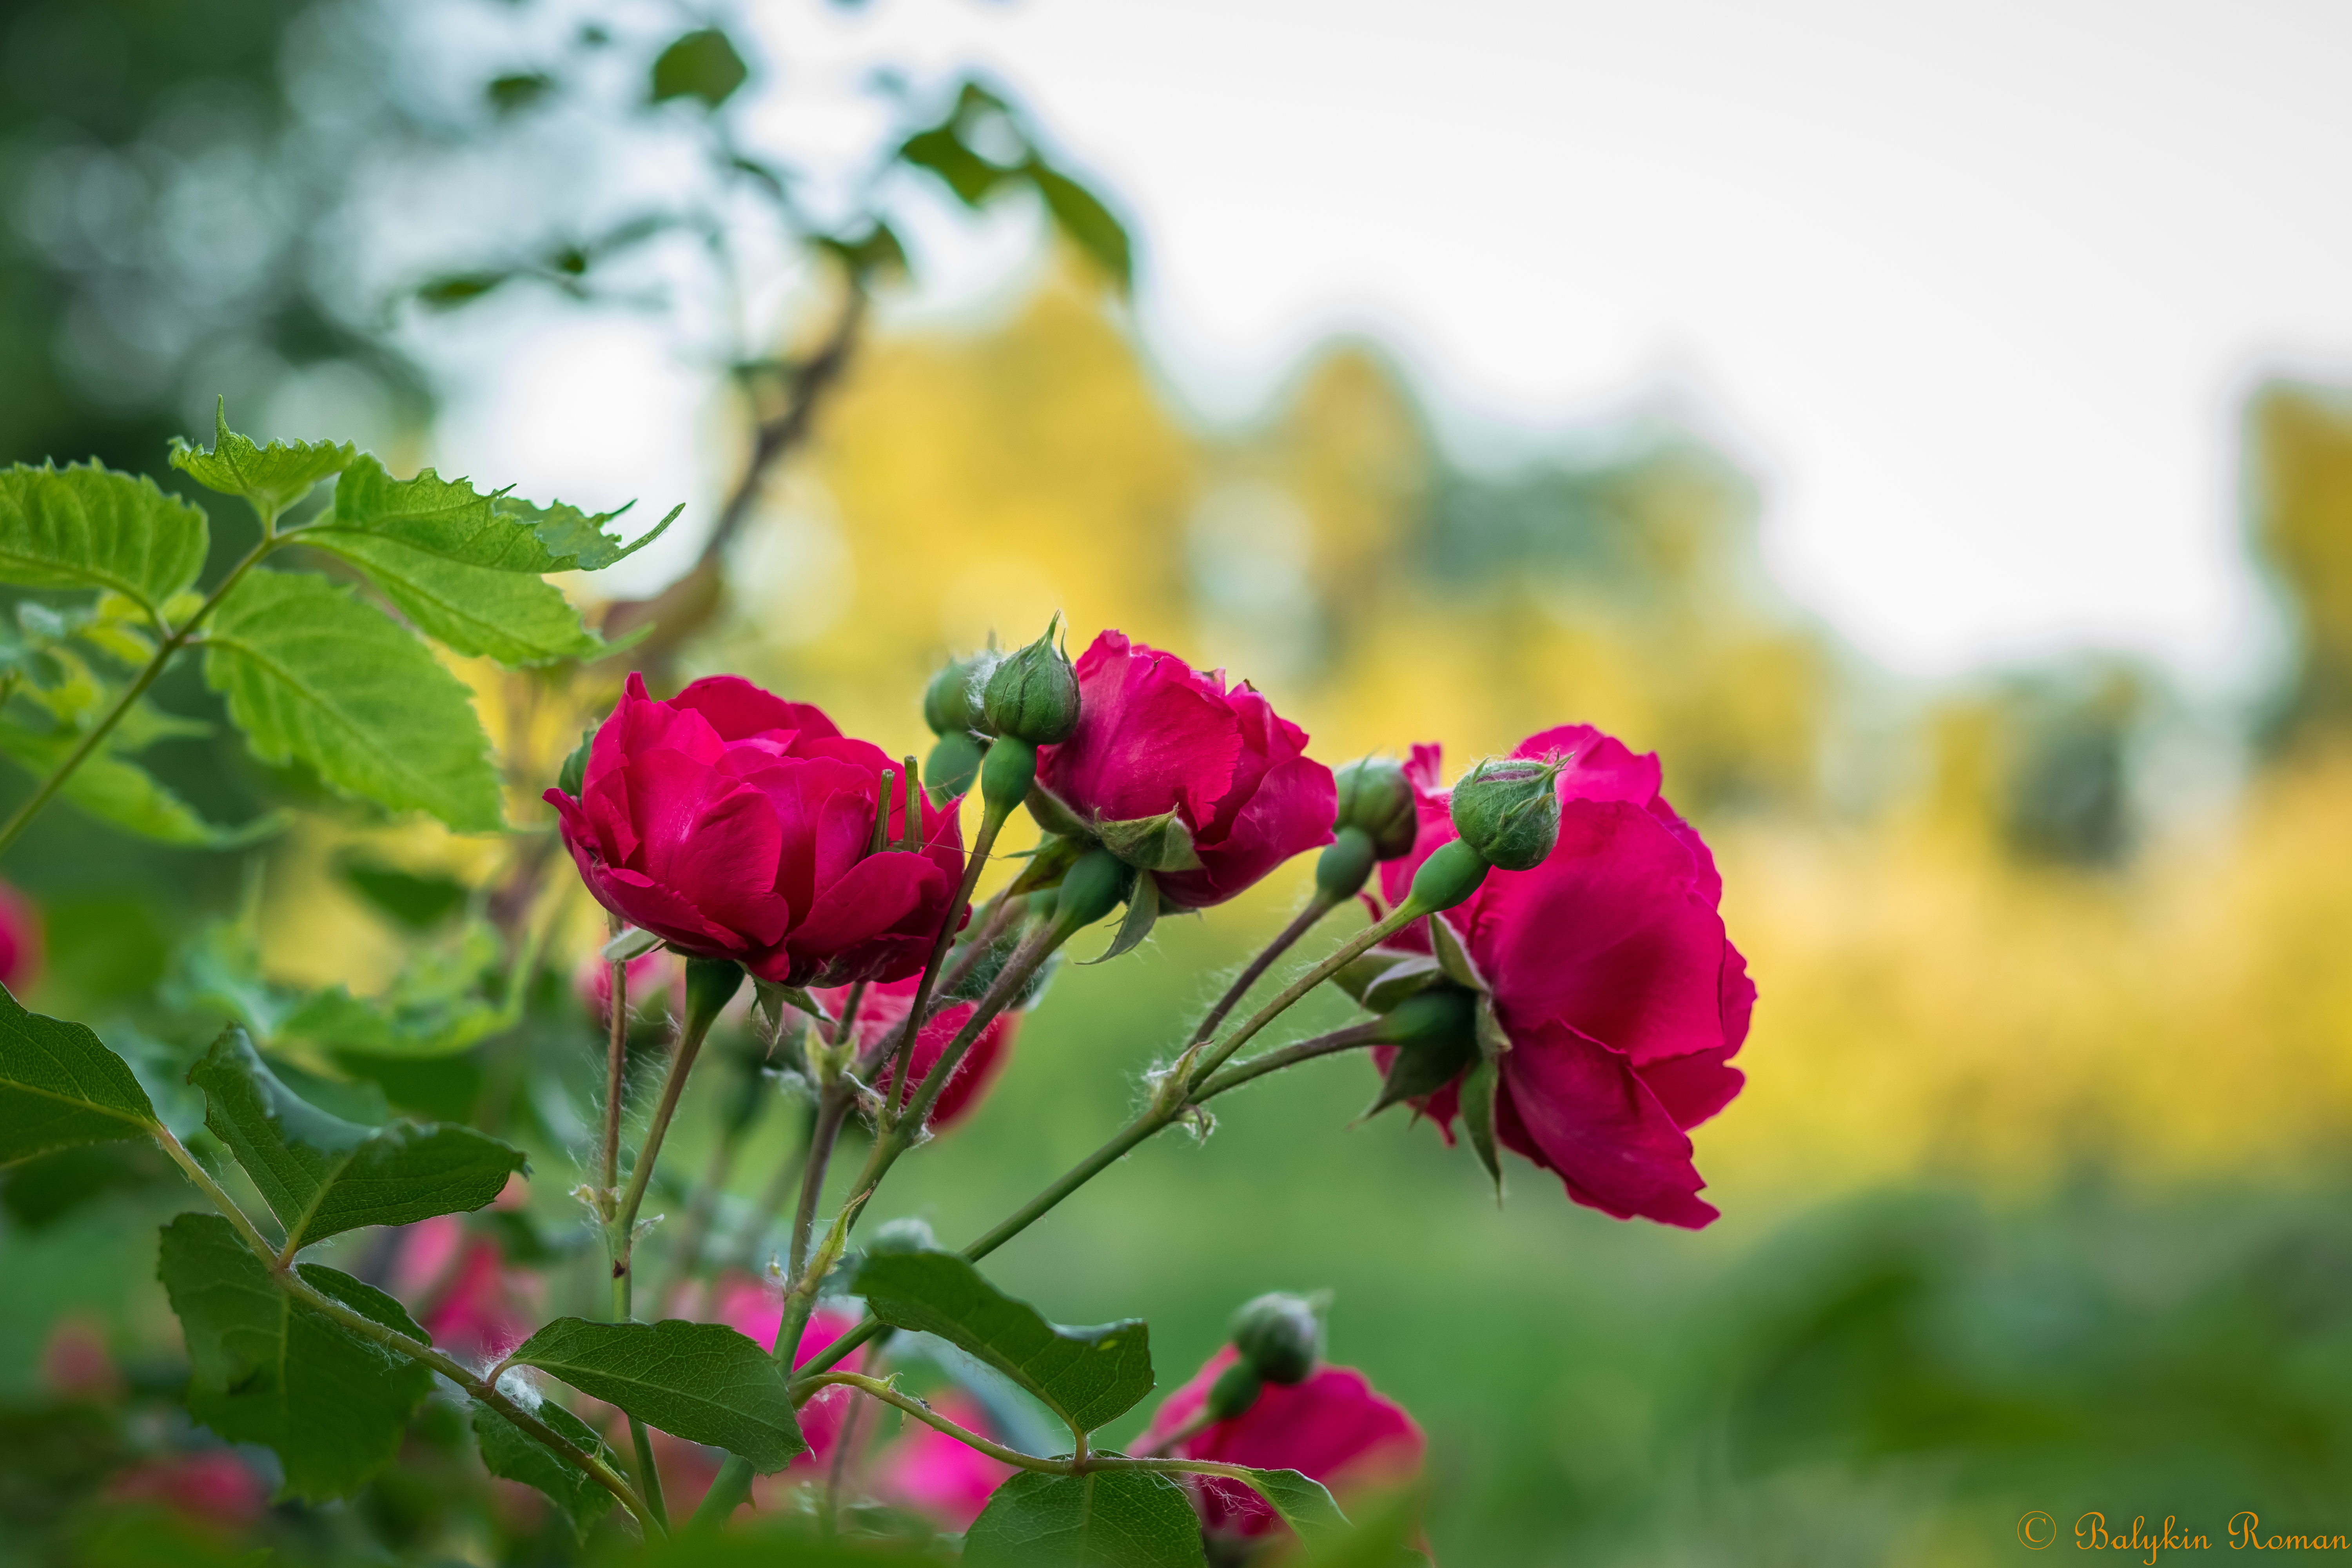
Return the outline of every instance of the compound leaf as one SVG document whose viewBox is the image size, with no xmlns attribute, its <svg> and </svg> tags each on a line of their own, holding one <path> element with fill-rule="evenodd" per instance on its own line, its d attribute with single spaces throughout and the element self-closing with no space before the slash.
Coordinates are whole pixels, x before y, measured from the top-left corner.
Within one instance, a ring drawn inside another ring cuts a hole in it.
<svg viewBox="0 0 2352 1568">
<path fill-rule="evenodd" d="M 781 1367 L 756 1342 L 725 1325 L 668 1320 L 655 1323 L 609 1323 L 564 1317 L 547 1324 L 510 1355 L 509 1361 L 540 1369 L 676 1436 L 724 1448 L 748 1460 L 761 1474 L 781 1469 L 805 1447 Z"/>
<path fill-rule="evenodd" d="M 92 463 L 67 467 L 14 465 L 0 471 L 0 582 L 33 588 L 93 589 L 121 594 L 160 626 L 166 603 L 193 584 L 206 558 L 208 526 L 200 509 L 164 493 L 149 479 L 124 474 Z"/>
<path fill-rule="evenodd" d="M 1139 1319 L 1079 1329 L 1051 1324 L 1031 1306 L 999 1292 L 970 1261 L 952 1252 L 929 1250 L 869 1255 L 852 1285 L 878 1320 L 894 1327 L 935 1334 L 988 1363 L 1028 1389 L 1076 1432 L 1092 1431 L 1133 1407 L 1154 1385 L 1147 1325 Z"/>
<path fill-rule="evenodd" d="M 1009 1479 L 994 1492 L 966 1536 L 962 1562 L 968 1568 L 1200 1568 L 1206 1561 L 1198 1519 L 1183 1488 L 1162 1474 L 1140 1470 L 1115 1470 L 1067 1476 L 1026 1470 Z"/>
<path fill-rule="evenodd" d="M 299 759 L 335 790 L 395 809 L 423 809 L 457 831 L 492 831 L 502 826 L 499 778 L 467 689 L 414 635 L 353 597 L 350 589 L 313 575 L 255 571 L 221 602 L 205 631 L 205 679 L 226 700 L 228 711 L 258 758 L 275 765 Z"/>
<path fill-rule="evenodd" d="M 192 1416 L 226 1439 L 261 1443 L 277 1450 L 285 1470 L 285 1494 L 319 1500 L 349 1496 L 394 1457 L 411 1416 L 434 1386 L 425 1366 L 361 1336 L 279 1288 L 222 1216 L 184 1213 L 162 1229 L 158 1272 L 182 1324 L 192 1370 L 186 1402 Z M 393 1299 L 337 1270 L 307 1264 L 299 1269 L 304 1282 L 362 1316 L 425 1343 L 428 1338 Z"/>
<path fill-rule="evenodd" d="M 206 1126 L 230 1147 L 289 1234 L 289 1247 L 298 1247 L 362 1226 L 407 1224 L 435 1215 L 479 1209 L 494 1199 L 526 1159 L 520 1152 L 465 1126 L 398 1123 L 376 1130 L 331 1115 L 299 1097 L 268 1068 L 241 1028 L 227 1027 L 188 1077 L 207 1096 Z"/>
<path fill-rule="evenodd" d="M 212 490 L 244 498 L 264 517 L 272 520 L 306 496 L 320 481 L 341 472 L 357 455 L 352 444 L 271 442 L 265 447 L 226 426 L 225 399 L 216 404 L 215 444 L 210 449 L 198 447 L 181 437 L 172 440 L 170 463 Z"/>
<path fill-rule="evenodd" d="M 84 1025 L 30 1013 L 4 987 L 0 987 L 0 1166 L 59 1149 L 140 1136 L 151 1131 L 158 1120 L 150 1100 L 127 1064 Z"/>
</svg>

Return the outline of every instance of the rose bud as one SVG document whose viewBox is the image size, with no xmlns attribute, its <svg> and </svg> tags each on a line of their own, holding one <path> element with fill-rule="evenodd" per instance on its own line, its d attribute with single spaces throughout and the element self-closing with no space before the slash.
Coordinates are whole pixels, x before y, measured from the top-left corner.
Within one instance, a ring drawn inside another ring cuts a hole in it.
<svg viewBox="0 0 2352 1568">
<path fill-rule="evenodd" d="M 42 928 L 37 910 L 30 901 L 4 883 L 0 883 L 0 984 L 14 992 L 28 987 L 38 976 L 42 963 Z"/>
<path fill-rule="evenodd" d="M 900 979 L 921 969 L 963 869 L 956 814 L 932 807 L 880 748 L 844 736 L 818 708 L 783 700 L 738 677 L 698 679 L 667 702 L 650 700 L 641 678 L 632 674 L 620 703 L 594 735 L 577 794 L 550 790 L 566 843 L 591 893 L 608 910 L 690 956 L 734 961 L 772 984 L 800 985 Z"/>
<path fill-rule="evenodd" d="M 943 807 L 950 801 L 959 799 L 968 793 L 978 775 L 983 761 L 984 750 L 970 731 L 956 730 L 940 736 L 928 752 L 923 767 L 922 781 L 934 805 Z"/>
<path fill-rule="evenodd" d="M 1462 839 L 1493 866 L 1521 872 L 1539 864 L 1551 851 L 1559 834 L 1559 805 L 1553 787 L 1560 766 L 1557 762 L 1485 759 L 1452 791 L 1451 817 Z"/>
<path fill-rule="evenodd" d="M 1318 1360 L 1321 1331 L 1315 1306 L 1308 1299 L 1283 1291 L 1260 1296 L 1241 1307 L 1232 1323 L 1231 1340 L 1239 1355 L 1266 1382 L 1286 1386 L 1305 1380 Z"/>
<path fill-rule="evenodd" d="M 1328 902 L 1336 903 L 1352 896 L 1363 886 L 1376 862 L 1410 853 L 1417 832 L 1413 792 L 1398 761 L 1382 757 L 1367 757 L 1343 765 L 1334 773 L 1337 800 L 1333 843 L 1318 860 L 1317 889 Z"/>
<path fill-rule="evenodd" d="M 982 706 L 984 726 L 991 733 L 1043 746 L 1067 740 L 1079 723 L 1082 700 L 1078 679 L 1065 651 L 1055 647 L 1054 639 L 1061 619 L 1057 614 L 1041 638 L 1004 658 L 988 677 Z"/>
<path fill-rule="evenodd" d="M 983 724 L 982 695 L 999 658 L 992 650 L 961 660 L 950 658 L 934 676 L 924 692 L 923 710 L 926 723 L 935 737 L 980 730 Z"/>
<path fill-rule="evenodd" d="M 1105 630 L 1074 667 L 1083 700 L 1078 724 L 1066 742 L 1042 749 L 1036 779 L 1066 815 L 1089 826 L 1108 843 L 1121 824 L 1128 840 L 1150 851 L 1160 894 L 1168 905 L 1196 910 L 1232 899 L 1295 855 L 1331 843 L 1337 791 L 1329 770 L 1304 754 L 1307 736 L 1246 684 L 1229 690 L 1222 672 L 1198 673 L 1178 658 Z"/>
<path fill-rule="evenodd" d="M 1575 726 L 1531 736 L 1514 755 L 1538 769 L 1557 766 L 1558 840 L 1547 858 L 1527 870 L 1494 869 L 1444 921 L 1509 1046 L 1496 1054 L 1492 1126 L 1496 1142 L 1559 1175 L 1571 1200 L 1622 1218 L 1636 1216 L 1696 1228 L 1718 1216 L 1702 1199 L 1687 1131 L 1716 1114 L 1741 1089 L 1744 1076 L 1728 1062 L 1746 1038 L 1756 991 L 1717 912 L 1722 885 L 1708 847 L 1660 794 L 1660 763 L 1590 727 Z M 1399 901 L 1456 846 L 1458 808 L 1441 788 L 1438 748 L 1421 746 L 1406 768 L 1416 790 L 1420 833 L 1413 853 L 1381 868 L 1386 897 Z M 1451 1142 L 1465 1078 L 1412 1097 Z M 1399 952 L 1431 953 L 1429 922 L 1419 921 L 1390 939 Z M 1396 1065 L 1392 1047 L 1371 1053 L 1384 1073 Z"/>
<path fill-rule="evenodd" d="M 1406 1480 L 1420 1469 L 1426 1447 L 1423 1432 L 1405 1411 L 1373 1390 L 1360 1373 L 1346 1367 L 1321 1365 L 1294 1386 L 1269 1384 L 1242 1414 L 1201 1425 L 1213 1388 L 1240 1357 L 1229 1346 L 1164 1402 L 1133 1451 L 1276 1469 L 1295 1468 L 1345 1498 L 1352 1491 Z M 1217 1477 L 1187 1477 L 1205 1528 L 1213 1535 L 1255 1537 L 1285 1530 L 1273 1510 L 1246 1484 Z"/>
<path fill-rule="evenodd" d="M 925 1126 L 934 1133 L 946 1130 L 976 1108 L 1008 1059 L 1023 1015 L 1010 1009 L 989 1022 L 950 1077 L 926 1119 Z M 887 1041 L 894 1048 L 919 981 L 916 975 L 897 981 L 867 984 L 849 1027 L 859 1054 L 868 1053 Z M 905 1080 L 898 1085 L 898 1102 L 903 1108 L 974 1010 L 974 1004 L 964 1000 L 939 1010 L 919 1028 Z M 821 989 L 812 994 L 837 1017 L 847 1005 L 848 987 Z"/>
</svg>

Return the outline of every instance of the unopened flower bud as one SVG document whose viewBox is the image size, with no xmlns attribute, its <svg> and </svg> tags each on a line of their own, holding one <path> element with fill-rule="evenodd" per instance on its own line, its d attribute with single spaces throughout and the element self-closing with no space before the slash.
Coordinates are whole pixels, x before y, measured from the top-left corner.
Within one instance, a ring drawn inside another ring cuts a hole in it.
<svg viewBox="0 0 2352 1568">
<path fill-rule="evenodd" d="M 922 771 L 923 782 L 936 805 L 968 793 L 978 775 L 984 756 L 981 745 L 969 730 L 957 729 L 943 732 L 927 755 Z"/>
<path fill-rule="evenodd" d="M 1418 819 L 1414 791 L 1400 763 L 1391 758 L 1373 756 L 1360 759 L 1335 770 L 1337 795 L 1336 829 L 1358 827 L 1369 835 L 1379 860 L 1393 859 L 1411 853 L 1418 834 Z"/>
<path fill-rule="evenodd" d="M 1231 1339 L 1241 1359 L 1265 1381 L 1284 1385 L 1297 1384 L 1309 1374 L 1318 1358 L 1321 1328 L 1313 1303 L 1296 1294 L 1277 1292 L 1261 1296 L 1242 1306 L 1233 1321 Z"/>
<path fill-rule="evenodd" d="M 977 730 L 982 722 L 982 693 L 996 660 L 993 653 L 982 653 L 966 659 L 950 659 L 934 676 L 926 689 L 923 701 L 924 721 L 935 735 L 945 737 L 956 732 Z"/>
<path fill-rule="evenodd" d="M 1058 613 L 1042 637 L 1003 658 L 988 679 L 982 711 L 986 727 L 996 735 L 1020 738 L 1038 746 L 1067 741 L 1077 726 L 1080 702 L 1078 680 L 1067 655 L 1055 646 L 1054 637 L 1061 624 Z"/>
<path fill-rule="evenodd" d="M 1352 826 L 1339 826 L 1333 843 L 1323 850 L 1317 863 L 1316 879 L 1318 896 L 1333 905 L 1349 899 L 1363 887 L 1379 858 L 1374 839 L 1362 827 Z"/>
<path fill-rule="evenodd" d="M 580 742 L 569 755 L 560 770 L 558 784 L 563 793 L 575 798 L 579 797 L 584 785 L 584 776 L 595 732 L 593 727 L 583 733 Z"/>
<path fill-rule="evenodd" d="M 1499 868 L 1522 872 L 1542 863 L 1558 839 L 1560 808 L 1554 784 L 1561 763 L 1528 759 L 1484 760 L 1452 790 L 1452 819 L 1463 840 Z"/>
</svg>

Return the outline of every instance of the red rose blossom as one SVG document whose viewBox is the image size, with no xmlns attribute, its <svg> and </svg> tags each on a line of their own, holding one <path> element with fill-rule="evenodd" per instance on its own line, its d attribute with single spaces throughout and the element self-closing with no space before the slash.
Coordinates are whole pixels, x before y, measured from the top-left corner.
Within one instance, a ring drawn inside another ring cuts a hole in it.
<svg viewBox="0 0 2352 1568">
<path fill-rule="evenodd" d="M 944 1085 L 925 1123 L 934 1133 L 952 1125 L 979 1103 L 1003 1066 L 1019 1027 L 1020 1013 L 1008 1010 L 989 1021 Z M 919 982 L 919 976 L 867 985 L 850 1027 L 860 1053 L 873 1048 L 887 1037 L 894 1047 Z M 940 1010 L 919 1030 L 908 1072 L 899 1086 L 899 1105 L 907 1104 L 950 1043 L 976 1010 L 973 1003 L 961 1002 Z M 837 1017 L 846 1005 L 849 987 L 824 989 L 814 994 Z"/>
<path fill-rule="evenodd" d="M 1558 842 L 1545 861 L 1524 872 L 1493 870 L 1470 900 L 1443 915 L 1486 985 L 1512 1047 L 1501 1056 L 1495 1127 L 1499 1142 L 1560 1175 L 1571 1198 L 1622 1219 L 1637 1215 L 1696 1229 L 1718 1216 L 1703 1199 L 1685 1131 L 1713 1116 L 1740 1090 L 1745 1076 L 1727 1063 L 1746 1037 L 1756 990 L 1717 911 L 1722 885 L 1707 847 L 1660 795 L 1660 763 L 1589 726 L 1566 726 L 1532 736 L 1511 754 L 1521 758 L 1573 757 L 1557 780 L 1563 808 Z M 1412 853 L 1381 868 L 1389 899 L 1401 901 L 1422 861 L 1455 836 L 1440 781 L 1438 747 L 1416 746 L 1407 773 L 1415 785 L 1421 829 Z M 1459 1080 L 1414 1103 L 1453 1137 Z M 1426 924 L 1418 922 L 1391 940 L 1397 947 L 1428 952 Z M 1384 1070 L 1392 1051 L 1374 1053 Z"/>
<path fill-rule="evenodd" d="M 1211 1424 L 1168 1447 L 1177 1457 L 1259 1468 L 1295 1469 L 1337 1492 L 1406 1480 L 1421 1468 L 1426 1443 L 1420 1427 L 1403 1409 L 1375 1392 L 1362 1373 L 1351 1368 L 1322 1364 L 1296 1385 L 1265 1384 L 1255 1400 L 1240 1415 Z M 1241 1482 L 1213 1477 L 1189 1477 L 1205 1528 L 1214 1534 L 1257 1535 L 1280 1527 L 1278 1518 L 1258 1494 Z M 1161 1405 L 1135 1451 L 1156 1452 L 1198 1415 L 1218 1376 L 1238 1358 L 1229 1344 Z"/>
<path fill-rule="evenodd" d="M 929 1518 L 949 1531 L 968 1531 L 999 1485 L 1014 1473 L 1014 1468 L 989 1457 L 934 1427 L 908 1420 L 904 1433 L 879 1456 L 871 1485 L 874 1491 L 884 1500 Z M 933 1409 L 967 1429 L 995 1441 L 998 1436 L 985 1411 L 974 1400 L 950 1390 L 929 1398 Z"/>
<path fill-rule="evenodd" d="M 963 857 L 955 811 L 934 809 L 919 789 L 922 849 L 869 851 L 884 769 L 901 771 L 877 746 L 845 737 L 816 707 L 784 700 L 738 677 L 698 679 L 668 702 L 649 700 L 641 677 L 632 674 L 620 703 L 593 737 L 579 797 L 547 791 L 562 819 L 562 835 L 592 894 L 609 910 L 690 954 L 737 960 L 766 981 L 798 985 L 897 979 L 920 970 L 961 876 Z M 903 837 L 902 783 L 894 779 L 887 835 L 893 844 Z"/>
<path fill-rule="evenodd" d="M 1199 868 L 1154 872 L 1163 895 L 1176 907 L 1202 908 L 1231 899 L 1292 857 L 1332 842 L 1337 792 L 1330 770 L 1304 755 L 1306 731 L 1276 715 L 1267 700 L 1246 683 L 1229 691 L 1222 671 L 1197 673 L 1181 660 L 1106 629 L 1075 663 L 1082 700 L 1077 728 L 1067 742 L 1040 748 L 1037 780 L 1087 823 L 1151 818 L 1173 811 L 1191 835 Z"/>
</svg>

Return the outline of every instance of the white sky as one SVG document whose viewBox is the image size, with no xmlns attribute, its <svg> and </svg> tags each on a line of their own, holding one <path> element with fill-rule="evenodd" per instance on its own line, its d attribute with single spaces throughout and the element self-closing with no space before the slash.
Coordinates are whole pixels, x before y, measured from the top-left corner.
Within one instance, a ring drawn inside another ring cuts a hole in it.
<svg viewBox="0 0 2352 1568">
<path fill-rule="evenodd" d="M 1787 590 L 1894 669 L 1925 676 L 2084 644 L 2147 650 L 2203 682 L 2242 680 L 2263 649 L 2261 603 L 2237 540 L 2237 417 L 2245 392 L 2276 371 L 2352 380 L 2352 6 L 2249 0 L 2206 5 L 2110 0 L 1899 0 L 1375 3 L 1371 0 L 884 1 L 847 13 L 810 0 L 749 0 L 778 74 L 753 123 L 781 138 L 855 140 L 854 78 L 879 59 L 904 63 L 919 84 L 971 65 L 994 75 L 1126 210 L 1141 244 L 1139 314 L 1145 341 L 1175 386 L 1216 414 L 1247 413 L 1328 333 L 1366 331 L 1396 345 L 1455 430 L 1543 434 L 1642 405 L 1678 409 L 1762 480 L 1766 563 Z M 501 397 L 505 434 L 482 437 L 510 479 L 553 458 L 550 400 L 630 363 L 657 421 L 646 450 L 570 458 L 614 467 L 693 461 L 695 399 L 650 385 L 646 345 L 547 339 Z M 919 256 L 941 307 L 1002 289 L 1021 263 L 1002 226 L 960 241 L 941 224 Z"/>
</svg>

